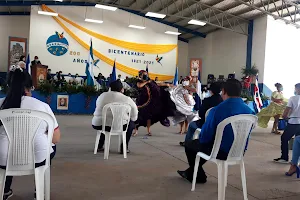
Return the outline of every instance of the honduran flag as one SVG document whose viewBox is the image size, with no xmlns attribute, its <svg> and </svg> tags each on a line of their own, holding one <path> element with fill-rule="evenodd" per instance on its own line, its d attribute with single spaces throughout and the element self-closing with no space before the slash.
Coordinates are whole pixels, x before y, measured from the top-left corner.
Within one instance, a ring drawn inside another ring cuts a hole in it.
<svg viewBox="0 0 300 200">
<path fill-rule="evenodd" d="M 176 67 L 175 76 L 174 75 L 173 85 L 177 86 L 178 84 L 178 67 Z"/>
<path fill-rule="evenodd" d="M 31 70 L 30 61 L 30 57 L 29 53 L 28 53 L 26 61 L 26 69 L 31 76 Z"/>
<path fill-rule="evenodd" d="M 202 91 L 201 84 L 201 77 L 200 70 L 199 70 L 197 83 L 196 88 L 195 103 L 196 101 L 195 107 L 194 105 L 194 110 L 199 110 L 201 105 L 201 96 L 202 92 L 201 89 Z"/>
<path fill-rule="evenodd" d="M 97 85 L 95 86 L 99 85 L 99 84 L 95 78 L 94 79 L 94 74 L 93 69 L 95 65 L 96 67 L 94 58 L 93 54 L 92 39 L 90 43 L 90 48 L 89 55 L 87 60 L 85 74 L 86 72 L 87 78 L 87 85 L 92 86 Z"/>
<path fill-rule="evenodd" d="M 258 111 L 259 113 L 263 105 L 260 95 L 259 87 L 258 82 L 258 76 L 256 76 L 256 79 L 254 89 L 254 101 L 256 105 Z"/>
<path fill-rule="evenodd" d="M 114 63 L 112 72 L 112 76 L 110 82 L 113 82 L 117 80 L 116 71 L 116 62 L 114 59 Z"/>
</svg>

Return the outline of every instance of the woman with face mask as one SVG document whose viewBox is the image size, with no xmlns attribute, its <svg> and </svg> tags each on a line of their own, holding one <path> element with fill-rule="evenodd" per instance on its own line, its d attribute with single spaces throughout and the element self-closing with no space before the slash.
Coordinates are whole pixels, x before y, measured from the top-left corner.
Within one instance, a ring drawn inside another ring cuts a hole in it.
<svg viewBox="0 0 300 200">
<path fill-rule="evenodd" d="M 149 78 L 148 73 L 142 69 L 139 73 L 139 78 L 137 84 L 138 92 L 139 92 L 136 103 L 138 107 L 139 112 L 138 116 L 138 120 L 136 122 L 136 128 L 133 136 L 136 136 L 138 127 L 141 126 L 147 127 L 147 135 L 152 136 L 150 129 L 151 125 L 152 125 L 158 122 L 165 126 L 169 126 L 170 124 L 167 118 L 168 116 L 172 115 L 172 109 L 176 107 L 171 102 L 169 93 L 163 89 L 170 86 L 169 84 L 161 83 L 157 83 Z"/>
<path fill-rule="evenodd" d="M 186 77 L 182 82 L 183 83 L 171 89 L 170 92 L 171 99 L 174 103 L 176 107 L 176 111 L 174 116 L 172 118 L 173 125 L 181 124 L 180 125 L 180 134 L 187 132 L 187 128 L 189 123 L 190 122 L 197 116 L 194 112 L 193 114 L 193 108 L 195 104 L 195 101 L 192 95 L 194 93 L 190 90 L 190 77 Z"/>
<path fill-rule="evenodd" d="M 271 98 L 272 102 L 270 104 L 267 108 L 262 109 L 260 113 L 258 113 L 258 125 L 263 128 L 267 128 L 268 126 L 268 121 L 269 123 L 271 117 L 274 117 L 274 121 L 272 131 L 270 132 L 277 134 L 281 134 L 278 130 L 278 124 L 280 116 L 282 115 L 286 107 L 287 103 L 283 95 L 283 88 L 282 84 L 278 83 L 275 84 L 276 89 L 277 90 L 273 92 Z"/>
</svg>

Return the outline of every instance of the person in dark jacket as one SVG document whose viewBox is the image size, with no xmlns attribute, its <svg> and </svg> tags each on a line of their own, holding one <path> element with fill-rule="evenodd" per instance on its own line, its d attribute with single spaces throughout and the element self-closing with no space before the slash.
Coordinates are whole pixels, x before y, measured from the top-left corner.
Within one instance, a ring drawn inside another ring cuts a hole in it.
<svg viewBox="0 0 300 200">
<path fill-rule="evenodd" d="M 40 60 L 39 60 L 38 56 L 35 56 L 33 61 L 31 62 L 31 66 L 33 66 L 37 64 L 41 64 Z"/>
<path fill-rule="evenodd" d="M 212 83 L 209 89 L 211 96 L 207 98 L 205 98 L 202 102 L 202 104 L 199 110 L 199 115 L 200 119 L 189 124 L 188 131 L 185 138 L 185 141 L 192 140 L 193 138 L 194 132 L 195 132 L 197 128 L 201 128 L 205 121 L 205 115 L 208 110 L 220 104 L 223 100 L 220 94 L 221 88 L 219 83 Z M 180 145 L 183 146 L 185 142 L 180 142 Z"/>
</svg>

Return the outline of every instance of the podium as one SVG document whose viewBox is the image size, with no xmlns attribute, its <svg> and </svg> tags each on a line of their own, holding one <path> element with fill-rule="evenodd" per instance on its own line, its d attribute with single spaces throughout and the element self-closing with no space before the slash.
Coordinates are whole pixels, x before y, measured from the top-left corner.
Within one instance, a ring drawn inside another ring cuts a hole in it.
<svg viewBox="0 0 300 200">
<path fill-rule="evenodd" d="M 47 77 L 47 72 L 48 66 L 40 64 L 36 64 L 31 66 L 31 74 L 34 87 L 37 88 L 40 81 L 45 81 Z"/>
</svg>

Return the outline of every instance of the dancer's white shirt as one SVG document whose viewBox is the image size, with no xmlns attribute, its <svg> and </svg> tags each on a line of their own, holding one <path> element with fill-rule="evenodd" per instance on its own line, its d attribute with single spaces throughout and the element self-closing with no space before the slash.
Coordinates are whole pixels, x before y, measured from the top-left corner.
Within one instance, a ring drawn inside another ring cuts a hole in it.
<svg viewBox="0 0 300 200">
<path fill-rule="evenodd" d="M 138 116 L 138 109 L 134 101 L 129 97 L 119 92 L 111 91 L 107 92 L 105 92 L 101 94 L 98 98 L 96 102 L 96 108 L 94 114 L 93 120 L 92 121 L 92 125 L 97 126 L 102 126 L 102 111 L 104 106 L 110 103 L 124 103 L 128 104 L 131 108 L 131 114 L 130 118 L 132 121 L 136 121 Z M 109 126 L 112 124 L 112 120 L 113 118 L 112 114 L 110 110 L 107 111 L 106 121 L 106 125 Z"/>
<path fill-rule="evenodd" d="M 46 158 L 47 149 L 49 146 L 47 138 L 47 126 L 46 122 L 42 122 L 40 126 L 37 131 L 34 143 L 35 157 L 35 163 L 39 163 L 43 162 Z M 54 125 L 55 129 L 58 128 L 58 124 L 54 114 L 51 109 L 49 105 L 32 97 L 24 96 L 22 99 L 21 104 L 21 108 L 35 110 L 45 112 L 51 115 L 54 119 L 55 123 Z M 6 166 L 7 162 L 7 158 L 9 141 L 5 130 L 2 125 L 0 128 L 0 165 L 2 166 Z M 0 101 L 0 106 L 2 105 L 5 99 L 6 98 L 1 98 Z M 52 150 L 51 154 L 54 151 Z M 52 146 L 54 146 L 53 143 Z"/>
</svg>

